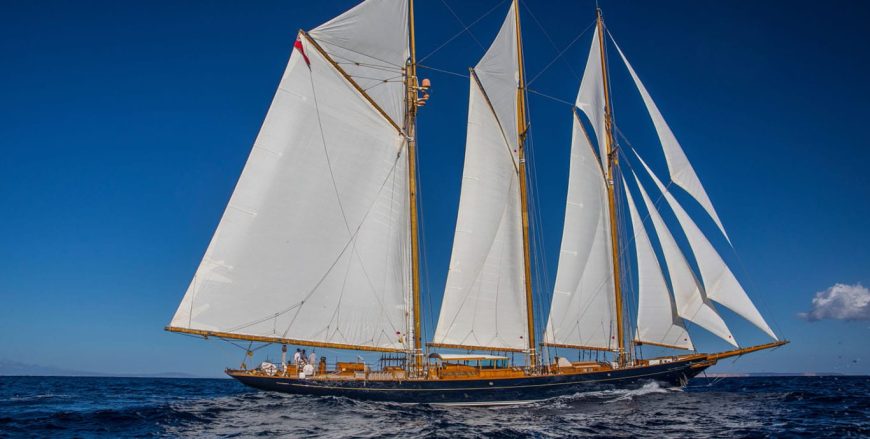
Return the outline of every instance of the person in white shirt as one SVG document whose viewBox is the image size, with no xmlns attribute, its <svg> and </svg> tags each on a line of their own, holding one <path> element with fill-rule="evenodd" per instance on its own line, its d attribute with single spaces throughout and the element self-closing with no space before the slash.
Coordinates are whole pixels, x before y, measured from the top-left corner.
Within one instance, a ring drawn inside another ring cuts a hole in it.
<svg viewBox="0 0 870 439">
<path fill-rule="evenodd" d="M 298 367 L 300 364 L 302 360 L 302 354 L 299 348 L 297 348 L 293 358 L 293 363 Z"/>
<path fill-rule="evenodd" d="M 316 365 L 317 355 L 315 352 L 312 352 L 308 357 L 308 364 L 312 365 L 312 366 Z"/>
</svg>

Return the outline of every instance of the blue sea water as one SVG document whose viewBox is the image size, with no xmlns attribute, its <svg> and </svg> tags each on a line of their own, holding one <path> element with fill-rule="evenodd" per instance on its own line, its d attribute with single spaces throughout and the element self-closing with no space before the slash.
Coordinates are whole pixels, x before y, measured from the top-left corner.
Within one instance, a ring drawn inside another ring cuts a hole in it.
<svg viewBox="0 0 870 439">
<path fill-rule="evenodd" d="M 229 379 L 76 378 L 55 377 L 0 377 L 0 437 L 390 437 L 660 437 L 836 437 L 870 437 L 870 377 L 800 377 L 695 379 L 683 390 L 662 389 L 653 382 L 638 390 L 618 390 L 578 394 L 523 406 L 492 408 L 449 408 L 360 402 L 342 398 L 293 396 L 255 391 Z"/>
</svg>

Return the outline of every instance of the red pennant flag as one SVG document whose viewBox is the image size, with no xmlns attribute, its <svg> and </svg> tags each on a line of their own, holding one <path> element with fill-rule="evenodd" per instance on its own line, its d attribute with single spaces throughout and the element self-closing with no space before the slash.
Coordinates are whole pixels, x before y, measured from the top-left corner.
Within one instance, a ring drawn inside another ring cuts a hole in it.
<svg viewBox="0 0 870 439">
<path fill-rule="evenodd" d="M 300 39 L 297 39 L 294 44 L 294 48 L 300 52 L 304 59 L 307 65 L 310 66 L 310 61 L 306 53 L 305 52 L 304 48 Z"/>
</svg>

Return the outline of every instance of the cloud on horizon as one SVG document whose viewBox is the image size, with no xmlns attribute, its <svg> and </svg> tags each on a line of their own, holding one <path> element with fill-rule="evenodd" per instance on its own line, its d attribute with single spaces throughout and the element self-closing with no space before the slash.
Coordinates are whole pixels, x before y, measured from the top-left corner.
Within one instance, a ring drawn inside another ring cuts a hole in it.
<svg viewBox="0 0 870 439">
<path fill-rule="evenodd" d="M 816 293 L 812 301 L 812 309 L 808 312 L 799 314 L 799 317 L 809 321 L 815 321 L 824 319 L 847 320 L 870 320 L 870 290 L 860 284 L 850 285 L 838 283 L 825 290 Z"/>
</svg>

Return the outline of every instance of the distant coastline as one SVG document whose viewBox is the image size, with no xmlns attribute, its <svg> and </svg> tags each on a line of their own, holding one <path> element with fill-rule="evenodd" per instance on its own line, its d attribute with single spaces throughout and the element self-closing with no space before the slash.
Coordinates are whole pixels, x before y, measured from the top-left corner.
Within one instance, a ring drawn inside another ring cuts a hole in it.
<svg viewBox="0 0 870 439">
<path fill-rule="evenodd" d="M 115 378 L 165 378 L 188 379 L 230 379 L 224 375 L 205 376 L 179 372 L 139 373 L 106 373 L 65 369 L 56 367 L 36 365 L 6 360 L 0 360 L 0 377 L 92 377 Z M 736 378 L 759 377 L 799 377 L 854 376 L 847 373 L 825 372 L 734 372 L 732 373 L 709 373 L 699 378 Z"/>
<path fill-rule="evenodd" d="M 140 373 L 107 373 L 75 370 L 56 367 L 30 364 L 7 360 L 0 360 L 0 376 L 37 377 L 95 377 L 118 378 L 169 378 L 202 379 L 227 378 L 229 377 L 219 375 L 211 376 L 204 376 L 178 372 Z"/>
</svg>

